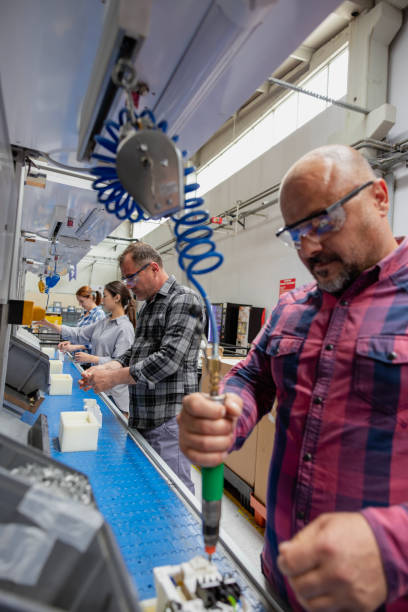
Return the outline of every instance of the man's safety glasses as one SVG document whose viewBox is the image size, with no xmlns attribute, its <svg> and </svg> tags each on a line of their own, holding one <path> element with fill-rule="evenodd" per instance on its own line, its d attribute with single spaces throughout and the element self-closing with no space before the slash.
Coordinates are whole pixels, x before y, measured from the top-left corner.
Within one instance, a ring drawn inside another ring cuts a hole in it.
<svg viewBox="0 0 408 612">
<path fill-rule="evenodd" d="M 122 277 L 122 282 L 123 282 L 127 285 L 131 285 L 135 283 L 137 280 L 138 275 L 149 266 L 151 262 L 148 262 L 137 271 L 133 274 Z"/>
<path fill-rule="evenodd" d="M 319 242 L 323 236 L 331 232 L 335 232 L 340 230 L 344 224 L 346 217 L 346 213 L 344 210 L 343 205 L 354 197 L 361 191 L 375 182 L 371 180 L 354 189 L 342 198 L 322 211 L 308 216 L 293 224 L 288 225 L 280 229 L 276 232 L 276 236 L 288 246 L 300 249 L 301 245 L 301 239 L 306 237 L 315 242 Z"/>
</svg>

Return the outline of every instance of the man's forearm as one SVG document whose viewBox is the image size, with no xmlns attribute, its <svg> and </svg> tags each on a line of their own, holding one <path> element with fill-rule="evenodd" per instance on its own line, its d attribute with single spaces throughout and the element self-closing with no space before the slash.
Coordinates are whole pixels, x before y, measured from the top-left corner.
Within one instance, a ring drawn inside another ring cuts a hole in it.
<svg viewBox="0 0 408 612">
<path fill-rule="evenodd" d="M 110 370 L 121 370 L 126 369 L 127 371 L 130 369 L 126 368 L 122 368 L 122 365 L 117 361 L 113 360 L 106 363 L 101 364 L 99 367 Z"/>
<path fill-rule="evenodd" d="M 119 365 L 119 369 L 115 368 L 111 368 L 116 370 L 114 376 L 115 385 L 118 384 L 125 384 L 130 385 L 135 384 L 135 381 L 130 374 L 128 366 L 127 368 L 123 368 L 118 362 L 109 362 L 108 366 L 112 363 L 116 363 Z"/>
</svg>

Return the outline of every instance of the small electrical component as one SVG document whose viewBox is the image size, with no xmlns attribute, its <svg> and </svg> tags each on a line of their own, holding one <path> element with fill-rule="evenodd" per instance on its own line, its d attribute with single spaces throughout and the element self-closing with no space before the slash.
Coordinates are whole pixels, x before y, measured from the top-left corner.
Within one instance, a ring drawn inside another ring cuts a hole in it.
<svg viewBox="0 0 408 612">
<path fill-rule="evenodd" d="M 208 610 L 243 611 L 250 612 L 251 608 L 242 596 L 241 589 L 232 574 L 221 574 L 215 564 L 198 555 L 190 561 L 179 565 L 154 568 L 154 573 L 157 598 L 155 605 L 156 612 L 198 612 Z"/>
</svg>

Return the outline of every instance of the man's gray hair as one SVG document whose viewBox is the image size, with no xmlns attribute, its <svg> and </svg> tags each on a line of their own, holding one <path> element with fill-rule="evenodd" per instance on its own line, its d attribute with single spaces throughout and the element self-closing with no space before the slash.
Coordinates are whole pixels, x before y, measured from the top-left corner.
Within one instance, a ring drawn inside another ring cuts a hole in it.
<svg viewBox="0 0 408 612">
<path fill-rule="evenodd" d="M 160 268 L 163 268 L 163 264 L 162 259 L 158 251 L 148 244 L 139 241 L 134 243 L 129 244 L 122 254 L 118 257 L 119 263 L 121 266 L 125 257 L 128 255 L 130 255 L 133 261 L 137 264 L 145 263 L 150 262 L 154 262 L 158 264 Z"/>
</svg>

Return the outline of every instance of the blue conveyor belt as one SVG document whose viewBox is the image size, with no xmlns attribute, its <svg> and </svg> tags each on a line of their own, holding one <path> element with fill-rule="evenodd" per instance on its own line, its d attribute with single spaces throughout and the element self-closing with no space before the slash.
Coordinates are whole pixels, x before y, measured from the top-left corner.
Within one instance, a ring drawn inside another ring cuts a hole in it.
<svg viewBox="0 0 408 612">
<path fill-rule="evenodd" d="M 64 373 L 69 373 L 73 379 L 72 396 L 47 396 L 36 414 L 25 413 L 23 421 L 32 424 L 40 413 L 47 415 L 49 428 L 51 452 L 53 458 L 88 475 L 98 507 L 113 531 L 128 569 L 136 584 L 141 599 L 148 599 L 155 596 L 152 567 L 181 563 L 204 553 L 200 524 L 157 471 L 107 406 L 91 391 L 84 393 L 78 386 L 79 373 L 74 364 L 66 359 L 64 363 Z M 97 451 L 61 453 L 59 449 L 58 437 L 60 412 L 64 411 L 83 410 L 83 400 L 87 397 L 97 398 L 103 417 L 103 424 L 99 434 Z M 213 558 L 221 572 L 235 572 L 230 561 L 220 550 Z M 245 594 L 254 610 L 263 610 L 254 593 L 245 587 Z"/>
</svg>

